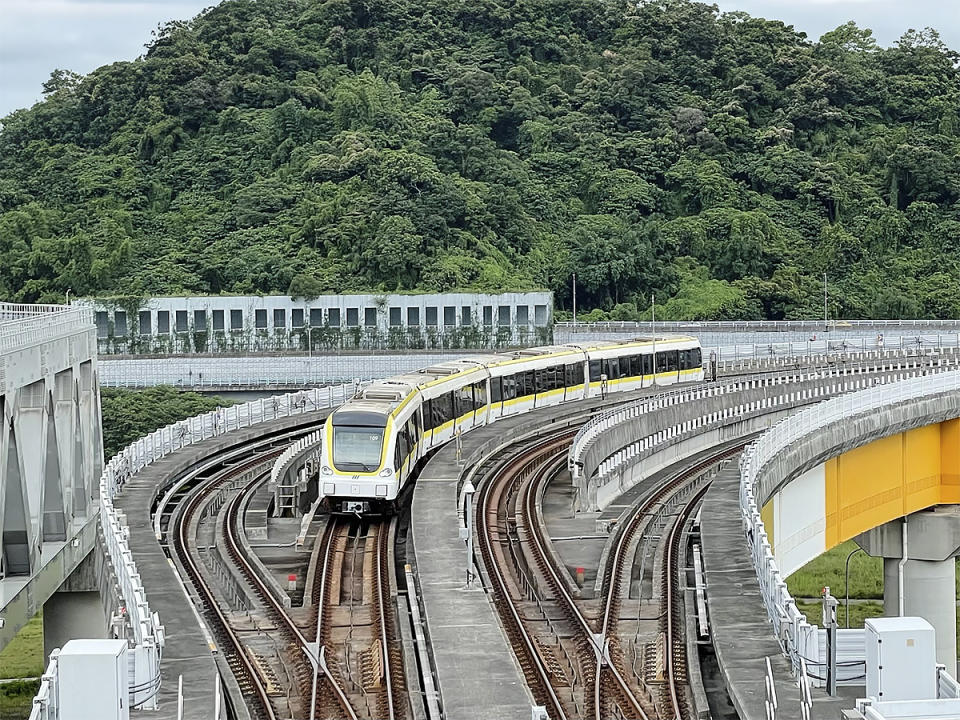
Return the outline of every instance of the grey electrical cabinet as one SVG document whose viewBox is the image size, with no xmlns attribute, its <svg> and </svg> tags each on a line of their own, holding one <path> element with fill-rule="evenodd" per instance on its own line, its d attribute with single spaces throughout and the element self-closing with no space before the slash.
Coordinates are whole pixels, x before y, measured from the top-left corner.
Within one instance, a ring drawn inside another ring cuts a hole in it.
<svg viewBox="0 0 960 720">
<path fill-rule="evenodd" d="M 127 643 L 123 640 L 84 639 L 68 641 L 60 652 L 58 660 L 58 680 L 60 720 L 129 720 L 129 691 Z"/>
</svg>

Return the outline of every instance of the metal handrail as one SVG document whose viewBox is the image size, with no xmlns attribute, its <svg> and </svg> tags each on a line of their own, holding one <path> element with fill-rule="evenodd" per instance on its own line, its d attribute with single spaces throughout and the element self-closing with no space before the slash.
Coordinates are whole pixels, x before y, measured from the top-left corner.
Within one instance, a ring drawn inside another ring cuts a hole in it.
<svg viewBox="0 0 960 720">
<path fill-rule="evenodd" d="M 22 305 L 13 305 L 0 303 L 0 315 L 5 321 L 0 323 L 0 356 L 18 349 L 54 340 L 81 332 L 94 331 L 93 312 L 90 308 L 68 306 Z"/>
<path fill-rule="evenodd" d="M 805 437 L 815 434 L 844 419 L 910 400 L 960 391 L 960 371 L 953 371 L 917 376 L 839 396 L 819 403 L 782 420 L 762 435 L 743 452 L 740 463 L 740 507 L 746 535 L 764 603 L 776 637 L 795 668 L 799 668 L 800 660 L 818 656 L 821 644 L 820 628 L 807 622 L 787 588 L 785 580 L 778 567 L 767 533 L 760 515 L 760 506 L 764 499 L 757 497 L 757 482 L 763 469 L 783 451 Z"/>
</svg>

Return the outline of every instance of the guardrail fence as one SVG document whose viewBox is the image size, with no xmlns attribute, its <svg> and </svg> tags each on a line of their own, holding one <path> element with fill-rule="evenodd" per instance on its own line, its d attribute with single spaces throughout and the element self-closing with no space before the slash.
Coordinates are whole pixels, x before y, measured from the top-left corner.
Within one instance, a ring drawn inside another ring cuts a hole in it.
<svg viewBox="0 0 960 720">
<path fill-rule="evenodd" d="M 740 503 L 746 537 L 756 571 L 764 603 L 775 634 L 795 671 L 799 673 L 802 659 L 809 666 L 825 667 L 826 631 L 808 622 L 787 589 L 785 578 L 778 569 L 767 534 L 760 516 L 760 502 L 757 497 L 757 482 L 764 467 L 782 451 L 802 438 L 818 432 L 841 420 L 906 401 L 943 393 L 960 391 L 960 372 L 955 371 L 915 376 L 893 383 L 841 395 L 798 412 L 779 422 L 748 447 L 740 458 Z M 861 631 L 842 629 L 838 631 L 838 646 L 842 653 L 839 657 L 843 664 L 837 674 L 841 680 L 858 668 L 862 668 L 864 660 L 863 638 L 853 634 Z M 814 679 L 820 682 L 820 676 L 813 674 Z"/>
<path fill-rule="evenodd" d="M 257 424 L 326 408 L 341 404 L 356 393 L 358 385 L 349 384 L 302 391 L 240 404 L 205 413 L 167 426 L 135 441 L 112 458 L 104 469 L 100 479 L 100 520 L 105 548 L 115 573 L 122 607 L 128 619 L 128 630 L 132 646 L 130 653 L 131 665 L 130 708 L 156 708 L 156 697 L 160 687 L 160 666 L 164 641 L 164 628 L 158 615 L 151 609 L 128 542 L 130 532 L 122 512 L 115 508 L 113 501 L 133 475 L 148 465 L 177 450 L 197 442 Z M 56 663 L 53 657 L 36 699 L 31 720 L 56 720 L 59 716 L 55 703 Z"/>
</svg>

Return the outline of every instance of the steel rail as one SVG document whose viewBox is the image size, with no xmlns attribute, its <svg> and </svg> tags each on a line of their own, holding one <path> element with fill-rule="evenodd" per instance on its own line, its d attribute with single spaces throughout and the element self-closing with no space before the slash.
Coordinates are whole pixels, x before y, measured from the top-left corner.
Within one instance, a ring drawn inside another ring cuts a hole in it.
<svg viewBox="0 0 960 720">
<path fill-rule="evenodd" d="M 559 440 L 560 449 L 558 453 L 543 460 L 537 473 L 539 477 L 527 484 L 523 501 L 526 519 L 530 526 L 533 546 L 541 560 L 538 564 L 545 575 L 556 598 L 560 601 L 575 622 L 583 636 L 593 648 L 596 660 L 596 671 L 594 677 L 594 713 L 596 720 L 603 720 L 600 693 L 601 679 L 605 669 L 613 676 L 614 681 L 634 716 L 646 720 L 650 717 L 643 709 L 623 675 L 610 658 L 608 652 L 608 637 L 604 634 L 597 635 L 580 609 L 550 557 L 546 530 L 541 523 L 537 507 L 538 486 L 554 475 L 553 468 L 566 462 L 566 443 L 573 434 L 567 434 Z"/>
<path fill-rule="evenodd" d="M 681 698 L 681 692 L 677 679 L 676 655 L 674 651 L 675 635 L 680 618 L 675 610 L 676 600 L 675 594 L 679 589 L 680 569 L 677 563 L 684 530 L 692 512 L 709 488 L 709 481 L 695 492 L 678 515 L 668 535 L 666 553 L 664 560 L 665 571 L 670 574 L 666 586 L 666 658 L 666 665 L 669 691 L 675 720 L 682 720 L 684 707 Z"/>
<path fill-rule="evenodd" d="M 256 699 L 264 715 L 270 720 L 277 720 L 277 716 L 263 682 L 253 665 L 240 640 L 219 604 L 215 593 L 205 579 L 193 555 L 189 550 L 190 545 L 188 536 L 191 519 L 197 510 L 210 494 L 234 477 L 247 469 L 246 464 L 235 468 L 231 468 L 190 495 L 183 509 L 175 538 L 175 551 L 180 558 L 192 584 L 200 595 L 203 606 L 214 618 L 221 636 L 226 638 L 229 648 L 223 654 L 229 665 L 231 659 L 239 662 L 240 669 L 252 686 Z M 256 460 L 264 460 L 263 455 Z M 211 652 L 219 649 L 211 647 Z"/>
<path fill-rule="evenodd" d="M 384 567 L 388 562 L 390 555 L 390 542 L 391 530 L 395 521 L 391 522 L 380 528 L 377 543 L 377 555 L 375 559 L 376 591 L 379 619 L 381 648 L 384 666 L 383 668 L 389 720 L 393 720 L 396 716 L 394 697 L 393 678 L 393 668 L 390 658 L 388 633 L 389 621 L 387 608 L 388 604 L 384 595 L 385 583 L 389 583 L 388 577 L 384 572 Z"/>
<path fill-rule="evenodd" d="M 497 510 L 490 507 L 497 484 L 491 479 L 480 486 L 477 501 L 477 530 L 479 537 L 479 547 L 491 581 L 494 585 L 495 597 L 500 599 L 508 614 L 504 621 L 509 622 L 520 641 L 524 653 L 531 664 L 538 683 L 551 708 L 550 717 L 554 720 L 568 720 L 565 710 L 550 680 L 550 674 L 543 662 L 534 640 L 527 628 L 516 604 L 511 595 L 504 569 L 495 560 L 495 546 L 501 542 L 499 530 L 490 526 L 489 519 L 492 510 L 496 518 Z M 540 445 L 547 445 L 553 441 L 540 442 Z M 507 463 L 502 467 L 509 467 L 512 463 Z"/>
<path fill-rule="evenodd" d="M 296 644 L 306 660 L 314 669 L 314 676 L 321 674 L 325 677 L 347 716 L 352 720 L 359 719 L 344 691 L 321 658 L 315 656 L 310 644 L 299 628 L 293 621 L 263 580 L 251 566 L 241 549 L 237 536 L 237 526 L 239 518 L 239 509 L 244 493 L 238 491 L 229 503 L 224 520 L 224 529 L 229 552 L 239 568 L 270 611 L 275 615 L 283 629 Z"/>
</svg>

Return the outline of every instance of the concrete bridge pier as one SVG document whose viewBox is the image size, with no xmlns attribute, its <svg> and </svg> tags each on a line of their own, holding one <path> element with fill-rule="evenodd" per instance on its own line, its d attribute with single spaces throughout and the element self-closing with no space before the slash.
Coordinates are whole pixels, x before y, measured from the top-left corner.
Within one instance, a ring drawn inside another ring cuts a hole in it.
<svg viewBox="0 0 960 720">
<path fill-rule="evenodd" d="M 103 573 L 109 568 L 102 561 L 99 551 L 94 549 L 78 566 L 56 591 L 43 603 L 44 658 L 48 657 L 53 649 L 62 647 L 71 639 L 95 639 L 111 637 L 110 621 L 116 608 L 114 594 L 109 592 L 112 579 Z"/>
<path fill-rule="evenodd" d="M 870 555 L 884 558 L 884 615 L 889 616 L 901 615 L 901 571 L 903 592 L 902 615 L 923 617 L 935 627 L 937 663 L 943 663 L 952 674 L 957 670 L 956 616 L 956 558 L 960 551 L 960 505 L 944 505 L 917 512 L 879 526 L 856 537 L 857 544 Z M 904 556 L 904 534 L 906 538 L 906 561 L 902 563 Z"/>
</svg>

